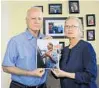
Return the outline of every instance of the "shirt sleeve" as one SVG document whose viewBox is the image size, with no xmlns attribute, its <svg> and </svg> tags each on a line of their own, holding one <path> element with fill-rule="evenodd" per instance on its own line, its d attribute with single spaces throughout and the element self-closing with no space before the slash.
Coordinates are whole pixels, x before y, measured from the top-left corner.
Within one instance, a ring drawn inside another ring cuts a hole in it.
<svg viewBox="0 0 99 88">
<path fill-rule="evenodd" d="M 97 70 L 96 59 L 96 55 L 94 50 L 91 44 L 89 44 L 84 48 L 82 56 L 83 60 L 83 65 L 84 69 L 83 72 L 76 72 L 75 75 L 75 79 L 77 83 L 88 83 L 92 81 L 95 81 L 97 76 Z"/>
<path fill-rule="evenodd" d="M 2 65 L 3 66 L 15 66 L 16 60 L 18 55 L 17 51 L 16 42 L 15 43 L 14 39 L 11 39 L 8 44 L 7 47 L 4 58 Z"/>
</svg>

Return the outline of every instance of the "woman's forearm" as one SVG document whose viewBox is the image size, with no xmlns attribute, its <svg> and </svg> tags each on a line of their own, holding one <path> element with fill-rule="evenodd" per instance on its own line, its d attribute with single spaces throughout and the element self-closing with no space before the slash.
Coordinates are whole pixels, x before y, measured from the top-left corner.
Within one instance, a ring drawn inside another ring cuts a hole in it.
<svg viewBox="0 0 99 88">
<path fill-rule="evenodd" d="M 61 77 L 66 77 L 70 78 L 75 79 L 75 73 L 66 72 L 62 72 Z"/>
<path fill-rule="evenodd" d="M 75 73 L 65 72 L 65 76 L 69 78 L 75 79 Z"/>
</svg>

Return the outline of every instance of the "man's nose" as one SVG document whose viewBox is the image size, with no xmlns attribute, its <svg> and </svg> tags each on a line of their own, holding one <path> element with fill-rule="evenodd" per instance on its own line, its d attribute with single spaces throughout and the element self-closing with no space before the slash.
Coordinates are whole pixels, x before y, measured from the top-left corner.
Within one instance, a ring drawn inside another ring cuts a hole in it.
<svg viewBox="0 0 99 88">
<path fill-rule="evenodd" d="M 34 21 L 37 23 L 40 23 L 40 20 L 38 18 Z"/>
</svg>

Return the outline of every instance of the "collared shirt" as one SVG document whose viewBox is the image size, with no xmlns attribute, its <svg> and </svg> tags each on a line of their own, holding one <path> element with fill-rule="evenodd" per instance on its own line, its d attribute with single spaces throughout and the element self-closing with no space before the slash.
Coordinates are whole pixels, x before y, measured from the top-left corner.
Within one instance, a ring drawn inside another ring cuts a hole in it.
<svg viewBox="0 0 99 88">
<path fill-rule="evenodd" d="M 16 36 L 15 36 L 9 41 L 5 55 L 4 60 L 2 65 L 5 66 L 14 66 L 19 68 L 25 70 L 31 71 L 36 69 L 37 68 L 36 65 L 36 52 L 37 42 L 37 38 L 34 37 L 29 31 L 30 30 L 26 30 L 26 31 Z M 45 82 L 46 80 L 47 72 L 44 72 L 46 73 L 42 76 L 44 77 L 38 78 L 40 77 L 30 76 L 18 75 L 12 74 L 11 76 L 12 80 L 16 81 L 25 85 L 32 86 L 40 85 L 41 84 Z M 45 36 L 43 35 L 39 34 L 38 38 L 42 38 Z"/>
</svg>

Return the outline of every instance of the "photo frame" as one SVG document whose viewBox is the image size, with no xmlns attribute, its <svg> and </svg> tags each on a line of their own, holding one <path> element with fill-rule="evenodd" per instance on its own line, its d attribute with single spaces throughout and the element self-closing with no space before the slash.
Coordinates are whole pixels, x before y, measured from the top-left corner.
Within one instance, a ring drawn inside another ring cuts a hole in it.
<svg viewBox="0 0 99 88">
<path fill-rule="evenodd" d="M 78 17 L 81 21 L 83 28 L 84 26 L 83 17 Z"/>
<path fill-rule="evenodd" d="M 47 35 L 54 37 L 52 38 L 64 38 L 65 37 L 64 34 L 64 25 L 66 18 L 67 17 L 53 18 L 49 17 L 51 18 L 44 18 L 43 23 L 43 28 L 44 26 L 43 30 L 44 28 L 43 32 L 46 36 Z"/>
<path fill-rule="evenodd" d="M 87 30 L 87 41 L 94 41 L 95 39 L 95 30 Z"/>
<path fill-rule="evenodd" d="M 62 50 L 65 46 L 65 42 L 59 42 L 59 43 L 61 47 Z"/>
<path fill-rule="evenodd" d="M 81 21 L 83 29 L 82 32 L 82 37 L 80 38 L 84 38 L 84 26 L 83 17 L 78 17 Z"/>
<path fill-rule="evenodd" d="M 54 38 L 66 38 L 64 32 L 64 27 L 65 19 L 66 21 L 67 17 L 54 17 L 56 18 L 50 17 L 45 17 L 43 20 L 43 33 L 46 35 L 52 36 Z M 82 24 L 83 26 L 83 17 L 77 17 L 81 20 Z"/>
<path fill-rule="evenodd" d="M 49 4 L 49 14 L 62 14 L 62 4 Z"/>
<path fill-rule="evenodd" d="M 41 8 L 41 9 L 43 13 L 43 6 L 35 6 Z"/>
<path fill-rule="evenodd" d="M 87 14 L 86 16 L 86 20 L 87 26 L 95 26 L 96 25 L 95 20 L 95 14 Z"/>
<path fill-rule="evenodd" d="M 69 12 L 70 14 L 75 13 L 80 13 L 79 6 L 79 1 L 69 1 Z"/>
<path fill-rule="evenodd" d="M 60 48 L 59 40 L 53 39 L 48 40 L 44 39 L 37 39 L 37 47 L 38 45 L 37 50 L 38 54 L 36 58 L 36 67 L 39 68 L 47 68 L 45 69 L 54 68 L 59 68 L 59 63 L 61 51 L 61 46 Z M 45 54 L 50 53 L 51 53 L 51 57 L 53 57 L 53 59 L 52 59 L 54 62 L 51 61 L 49 62 L 50 57 Z"/>
</svg>

